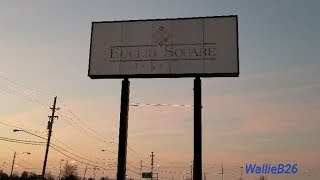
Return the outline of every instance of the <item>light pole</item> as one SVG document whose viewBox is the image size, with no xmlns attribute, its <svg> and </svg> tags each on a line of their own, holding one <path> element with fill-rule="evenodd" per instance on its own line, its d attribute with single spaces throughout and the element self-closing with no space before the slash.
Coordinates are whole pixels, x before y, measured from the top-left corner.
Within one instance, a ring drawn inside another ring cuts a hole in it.
<svg viewBox="0 0 320 180">
<path fill-rule="evenodd" d="M 6 162 L 3 162 L 2 168 L 0 172 L 3 173 L 4 171 Z"/>
<path fill-rule="evenodd" d="M 24 154 L 29 154 L 29 155 L 32 153 L 28 152 L 22 152 L 18 153 L 14 152 L 14 155 L 12 165 L 10 176 L 11 179 L 12 177 L 12 175 L 15 161 L 16 155 L 22 154 L 26 153 Z"/>
<path fill-rule="evenodd" d="M 157 180 L 159 179 L 159 169 L 160 165 L 157 165 L 158 170 L 157 175 Z"/>
</svg>

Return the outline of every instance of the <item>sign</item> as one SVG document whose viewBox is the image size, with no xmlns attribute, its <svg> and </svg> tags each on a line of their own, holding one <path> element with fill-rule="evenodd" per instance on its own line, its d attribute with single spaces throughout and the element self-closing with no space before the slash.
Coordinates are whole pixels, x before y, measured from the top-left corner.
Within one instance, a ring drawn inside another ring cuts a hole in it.
<svg viewBox="0 0 320 180">
<path fill-rule="evenodd" d="M 231 16 L 204 17 L 190 18 L 141 20 L 92 22 L 88 76 L 93 79 L 104 78 L 160 78 L 189 77 L 239 77 L 239 71 L 238 32 L 238 22 L 236 14 Z"/>
<path fill-rule="evenodd" d="M 143 172 L 142 174 L 142 178 L 152 178 L 152 172 Z"/>
</svg>

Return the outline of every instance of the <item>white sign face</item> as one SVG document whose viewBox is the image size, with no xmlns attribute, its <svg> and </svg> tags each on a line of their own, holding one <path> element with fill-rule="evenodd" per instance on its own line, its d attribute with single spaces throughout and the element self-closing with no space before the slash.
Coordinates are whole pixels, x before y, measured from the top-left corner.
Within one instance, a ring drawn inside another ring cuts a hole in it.
<svg viewBox="0 0 320 180">
<path fill-rule="evenodd" d="M 101 78 L 157 78 L 192 77 L 239 77 L 239 71 L 238 32 L 238 25 L 237 16 L 219 16 L 217 17 L 207 17 L 191 18 L 152 20 L 117 21 L 107 22 L 93 22 L 92 26 L 89 63 L 89 77 L 94 79 Z"/>
</svg>

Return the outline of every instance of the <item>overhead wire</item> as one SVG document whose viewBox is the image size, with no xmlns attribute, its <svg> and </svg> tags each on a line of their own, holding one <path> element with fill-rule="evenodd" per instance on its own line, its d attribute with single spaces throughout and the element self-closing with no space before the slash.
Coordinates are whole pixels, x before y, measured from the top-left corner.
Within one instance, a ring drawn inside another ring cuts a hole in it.
<svg viewBox="0 0 320 180">
<path fill-rule="evenodd" d="M 37 137 L 42 139 L 47 140 L 47 139 L 36 134 L 28 132 L 29 131 L 33 131 L 31 130 L 22 128 L 18 126 L 14 126 L 7 123 L 0 122 L 0 124 L 4 124 L 4 125 L 20 129 L 25 129 L 23 130 L 27 132 L 27 134 L 30 133 L 32 135 L 37 136 Z M 97 163 L 96 161 L 92 161 L 90 160 L 77 155 L 62 148 L 58 146 L 51 142 L 51 145 L 62 150 L 80 158 L 83 159 L 93 162 Z M 66 146 L 72 149 L 70 146 L 68 146 L 57 138 L 55 137 L 53 138 L 59 141 L 59 142 L 64 144 Z M 35 141 L 26 141 L 24 142 L 29 144 L 33 142 L 37 142 Z M 11 141 L 7 139 L 4 139 L 0 137 L 0 140 Z M 83 155 L 84 156 L 86 156 L 82 153 L 76 152 Z M 44 143 L 46 143 L 46 142 L 42 142 L 44 146 Z M 88 158 L 92 158 L 88 156 L 87 156 Z M 100 158 L 95 158 L 98 159 Z M 74 149 L 73 150 L 74 152 Z"/>
<path fill-rule="evenodd" d="M 83 133 L 83 132 L 88 135 L 87 136 L 103 142 L 106 143 L 110 143 L 117 144 L 117 142 L 108 142 L 104 140 L 103 139 L 93 135 L 88 131 L 86 130 L 88 129 L 95 134 L 102 137 L 103 135 L 97 132 L 87 125 L 87 124 L 80 120 L 80 118 L 69 108 L 64 104 L 61 98 L 57 98 L 63 106 L 67 109 L 67 111 L 73 115 L 75 119 L 79 121 L 85 128 L 83 128 L 75 121 L 74 122 L 73 118 L 69 118 L 73 123 L 68 122 L 72 127 L 79 130 Z M 19 95 L 25 98 L 30 101 L 41 104 L 42 105 L 46 107 L 50 107 L 49 103 L 44 103 L 40 101 L 35 98 L 31 98 L 27 96 L 8 88 L 1 86 L 3 90 L 4 90 L 15 95 Z M 33 89 L 16 82 L 8 78 L 1 76 L 0 77 L 1 78 L 21 87 L 30 91 L 40 94 L 50 96 L 54 96 L 53 94 Z M 131 106 L 162 106 L 183 107 L 192 107 L 192 105 L 184 105 L 164 104 L 150 104 L 136 103 L 132 103 Z M 136 158 L 145 159 L 147 158 L 144 158 L 130 147 L 128 146 L 129 151 L 127 152 L 134 155 Z M 116 154 L 116 152 L 108 150 L 106 151 Z M 79 127 L 77 128 L 72 124 L 75 124 Z M 110 139 L 114 140 L 114 138 L 107 138 Z M 61 112 L 60 114 L 62 116 L 63 116 Z M 82 130 L 78 129 L 82 128 Z"/>
<path fill-rule="evenodd" d="M 37 141 L 21 140 L 12 138 L 0 137 L 1 142 L 2 141 L 5 141 L 17 143 L 24 144 L 39 145 L 43 145 L 46 143 L 44 142 Z"/>
<path fill-rule="evenodd" d="M 39 104 L 46 107 L 50 107 L 51 106 L 46 103 L 43 103 L 40 101 L 36 99 L 25 95 L 16 91 L 5 87 L 1 85 L 0 84 L 0 88 L 6 91 L 7 92 L 17 96 L 21 96 L 28 100 Z M 69 118 L 70 119 L 74 122 L 74 125 L 75 124 L 79 126 L 79 128 L 82 128 L 81 132 L 86 134 L 91 137 L 95 138 L 96 140 L 101 141 L 105 143 L 109 143 L 111 142 L 107 142 L 100 138 L 98 138 L 87 131 L 86 130 L 86 129 L 81 127 L 78 123 L 76 123 L 73 119 Z M 27 89 L 32 90 L 38 93 L 40 92 L 40 93 L 48 95 L 50 93 L 44 93 L 40 91 L 37 91 L 31 88 L 29 88 L 20 84 L 21 83 L 16 83 L 16 82 L 9 79 L 1 76 L 3 80 L 4 79 L 7 80 L 11 82 L 15 82 L 13 83 L 16 84 L 22 87 Z M 68 122 L 68 123 L 76 129 L 77 129 L 72 123 Z M 112 151 L 108 151 L 115 154 L 117 153 L 113 151 Z M 60 115 L 63 116 L 61 113 Z M 57 113 L 59 114 L 59 112 Z M 45 105 L 46 104 L 48 105 Z"/>
<path fill-rule="evenodd" d="M 72 154 L 72 155 L 87 161 L 94 163 L 98 163 L 98 162 L 85 158 L 75 154 L 69 151 L 65 150 L 65 149 L 58 146 L 52 143 L 50 145 L 51 148 L 55 147 L 53 148 L 57 148 L 61 150 L 70 154 Z"/>
<path fill-rule="evenodd" d="M 80 154 L 88 158 L 94 158 L 98 159 L 100 158 L 89 156 L 76 150 L 70 146 L 66 144 L 54 136 L 52 134 L 53 139 L 57 141 L 57 142 L 61 144 L 67 148 Z"/>
<path fill-rule="evenodd" d="M 31 88 L 23 85 L 6 77 L 0 75 L 0 78 L 10 82 L 26 89 L 32 91 L 45 95 L 51 96 L 54 97 L 54 95 L 50 93 L 37 90 Z"/>
<path fill-rule="evenodd" d="M 85 128 L 83 128 L 76 122 L 72 119 L 74 118 L 66 117 L 68 118 L 75 124 L 79 127 L 78 130 L 83 133 L 87 134 L 87 136 L 89 136 L 99 141 L 101 141 L 105 143 L 117 144 L 117 142 L 115 142 L 115 139 L 111 138 L 113 141 L 109 142 L 106 141 L 101 138 L 98 137 L 93 135 L 89 132 L 87 130 L 86 128 L 98 135 L 101 136 L 103 136 L 99 133 L 98 133 L 91 128 L 82 121 L 81 121 L 79 117 L 75 115 L 75 113 L 70 110 L 72 109 L 69 108 L 63 103 L 61 98 L 58 98 L 58 99 L 61 103 L 68 111 L 70 113 L 84 126 L 87 127 Z M 46 103 L 46 105 L 40 101 L 34 98 L 31 98 L 13 90 L 12 90 L 0 85 L 2 88 L 3 89 L 8 92 L 15 95 L 19 95 L 27 99 L 28 100 L 33 102 L 38 103 L 44 106 L 51 106 Z M 53 95 L 51 93 L 47 93 L 40 91 L 27 87 L 8 78 L 1 76 L 0 77 L 0 78 L 4 79 L 10 82 L 20 86 L 26 89 L 39 93 L 51 96 Z M 140 158 L 140 155 L 130 147 L 128 147 L 130 153 L 132 152 L 133 155 Z M 67 121 L 69 125 L 70 125 L 76 129 L 78 128 L 68 121 Z M 108 150 L 107 151 L 111 153 L 116 154 L 116 152 Z M 63 116 L 62 113 L 58 112 L 57 113 L 61 116 Z"/>
<path fill-rule="evenodd" d="M 5 87 L 5 86 L 0 85 L 0 90 L 4 91 L 11 94 L 18 96 L 20 96 L 29 101 L 40 104 L 45 106 L 44 104 L 37 100 L 29 97 L 23 94 L 13 90 Z"/>
<path fill-rule="evenodd" d="M 128 106 L 137 106 L 135 107 L 140 106 L 147 106 L 145 107 L 152 106 L 159 106 L 174 107 L 193 107 L 193 105 L 176 104 L 159 104 L 158 102 L 158 104 L 142 103 L 132 103 Z"/>
<path fill-rule="evenodd" d="M 95 131 L 87 125 L 84 121 L 80 120 L 80 118 L 69 108 L 63 103 L 61 98 L 58 98 L 58 99 L 63 106 L 68 110 L 68 112 L 72 114 L 76 120 L 77 120 L 84 126 L 97 135 L 101 137 L 105 137 L 103 135 Z M 128 147 L 129 151 L 128 152 L 141 159 L 141 156 L 129 146 Z M 108 142 L 107 142 L 102 139 L 105 143 L 110 143 L 117 144 L 117 143 L 114 138 L 107 138 L 112 140 Z M 93 136 L 91 133 L 87 132 L 91 135 L 90 136 L 96 137 L 97 136 Z M 71 119 L 69 116 L 69 120 L 70 119 L 74 122 L 72 117 Z M 101 138 L 97 138 L 101 140 Z M 115 153 L 117 152 L 113 152 L 111 153 Z"/>
<path fill-rule="evenodd" d="M 76 117 L 76 121 L 77 119 L 81 124 L 87 128 L 92 132 L 99 136 L 103 137 L 105 136 L 101 134 L 94 130 L 89 126 L 82 120 L 80 120 L 80 118 L 69 108 L 64 104 L 61 98 L 58 98 L 58 99 L 62 105 L 66 108 L 68 112 L 72 114 L 75 119 Z M 116 144 L 118 143 L 114 141 L 116 141 L 114 138 L 106 137 L 105 138 L 113 140 L 109 143 L 112 143 Z"/>
<path fill-rule="evenodd" d="M 83 161 L 70 156 L 70 155 L 67 154 L 61 151 L 57 148 L 53 146 L 51 146 L 51 148 L 63 155 L 73 160 L 75 160 L 75 161 L 80 163 L 83 164 L 94 167 L 110 167 L 108 166 L 99 166 L 89 163 Z"/>
<path fill-rule="evenodd" d="M 22 128 L 18 126 L 7 124 L 9 123 L 1 122 L 0 120 L 0 124 L 8 126 L 14 128 L 20 129 L 26 131 L 37 133 L 37 132 L 42 133 L 46 133 L 44 132 L 38 131 L 34 131 L 26 128 Z"/>
<path fill-rule="evenodd" d="M 112 143 L 108 142 L 98 137 L 93 135 L 84 128 L 82 127 L 71 118 L 69 116 L 69 118 L 63 115 L 63 113 L 59 112 L 57 112 L 58 116 L 59 114 L 63 120 L 64 120 L 71 126 L 77 130 L 84 134 L 88 137 L 90 137 L 90 139 L 95 140 L 95 141 L 108 144 L 109 145 L 114 143 Z M 108 150 L 110 151 L 107 152 L 110 152 L 114 154 L 116 154 L 116 152 Z M 70 119 L 70 120 L 75 123 L 71 123 L 69 120 L 66 119 L 66 118 Z M 74 125 L 75 124 L 77 125 L 77 127 Z"/>
</svg>

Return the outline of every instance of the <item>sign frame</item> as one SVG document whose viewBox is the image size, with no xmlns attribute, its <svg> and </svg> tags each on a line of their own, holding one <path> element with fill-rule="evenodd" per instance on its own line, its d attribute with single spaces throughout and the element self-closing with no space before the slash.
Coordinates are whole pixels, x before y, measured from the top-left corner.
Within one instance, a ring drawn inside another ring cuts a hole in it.
<svg viewBox="0 0 320 180">
<path fill-rule="evenodd" d="M 196 17 L 176 18 L 154 19 L 142 19 L 132 20 L 110 21 L 102 21 L 92 22 L 91 31 L 90 46 L 89 57 L 88 72 L 88 76 L 92 79 L 114 79 L 135 78 L 141 78 L 145 79 L 156 78 L 181 78 L 202 77 L 239 77 L 240 72 L 239 61 L 239 41 L 238 20 L 238 16 L 236 15 L 228 15 L 224 16 L 212 16 Z M 93 31 L 94 24 L 103 23 L 116 23 L 131 22 L 152 21 L 183 20 L 203 19 L 206 18 L 223 18 L 225 17 L 232 17 L 236 19 L 236 48 L 237 68 L 238 72 L 230 73 L 190 73 L 168 74 L 163 74 L 165 73 L 159 74 L 123 74 L 101 75 L 94 75 L 90 74 L 91 62 L 92 47 Z"/>
</svg>

